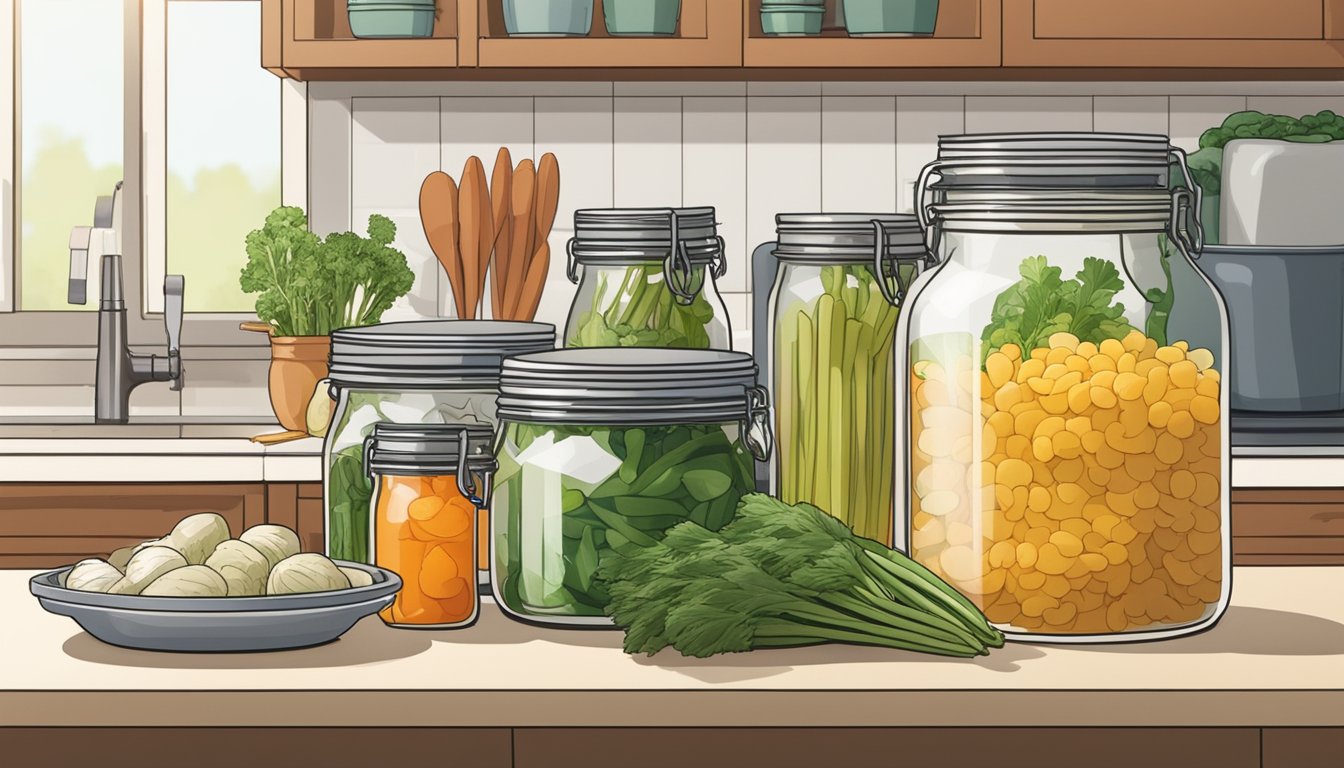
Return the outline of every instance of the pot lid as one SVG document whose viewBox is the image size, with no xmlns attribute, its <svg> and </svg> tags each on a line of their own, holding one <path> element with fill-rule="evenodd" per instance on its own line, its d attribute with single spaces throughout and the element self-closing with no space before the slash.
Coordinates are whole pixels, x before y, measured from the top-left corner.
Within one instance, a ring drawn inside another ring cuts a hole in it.
<svg viewBox="0 0 1344 768">
<path fill-rule="evenodd" d="M 492 381 L 497 378 L 502 359 L 508 356 L 555 348 L 555 328 L 551 324 L 507 321 L 436 320 L 397 322 L 333 331 L 330 378 L 336 386 L 399 386 L 425 388 L 458 386 L 467 382 Z"/>
<path fill-rule="evenodd" d="M 587 424 L 719 424 L 745 421 L 756 396 L 757 365 L 749 354 L 728 351 L 649 348 L 594 348 L 557 350 L 514 357 L 505 361 L 500 380 L 499 419 L 535 423 Z"/>
<path fill-rule="evenodd" d="M 479 471 L 493 468 L 494 460 L 491 450 L 494 434 L 492 426 L 476 424 L 442 424 L 412 425 L 382 422 L 375 424 L 366 446 L 366 468 L 369 473 L 388 475 L 457 475 L 464 464 L 462 460 L 464 447 L 466 452 L 465 469 Z"/>
<path fill-rule="evenodd" d="M 811 213 L 807 214 L 781 214 L 776 217 L 777 239 L 774 255 L 782 261 L 822 263 L 873 262 L 877 248 L 879 221 L 885 237 L 885 254 L 887 259 L 908 261 L 925 259 L 927 255 L 922 232 L 915 216 L 910 214 Z"/>
</svg>

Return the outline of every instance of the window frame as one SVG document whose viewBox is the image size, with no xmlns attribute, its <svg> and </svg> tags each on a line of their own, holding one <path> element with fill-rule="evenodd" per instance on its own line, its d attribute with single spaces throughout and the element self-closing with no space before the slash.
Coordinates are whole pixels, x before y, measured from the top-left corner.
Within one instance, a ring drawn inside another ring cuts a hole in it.
<svg viewBox="0 0 1344 768">
<path fill-rule="evenodd" d="M 128 309 L 128 337 L 133 346 L 163 346 L 166 342 L 162 311 L 162 282 L 167 269 L 167 19 L 169 2 L 232 2 L 244 0 L 123 0 L 125 39 L 123 53 L 124 88 L 123 133 L 122 243 L 124 252 L 142 256 L 123 260 L 123 278 Z M 23 310 L 20 301 L 19 239 L 22 205 L 18 192 L 21 181 L 20 0 L 0 0 L 0 40 L 13 41 L 11 56 L 0 57 L 0 124 L 9 127 L 9 141 L 0 141 L 0 346 L 53 347 L 96 347 L 97 312 L 58 310 Z M 281 204 L 307 206 L 307 85 L 282 79 L 277 90 L 280 106 Z M 181 343 L 196 356 L 209 356 L 209 347 L 256 347 L 268 344 L 263 335 L 239 331 L 239 323 L 257 319 L 254 312 L 220 313 L 185 313 Z"/>
</svg>

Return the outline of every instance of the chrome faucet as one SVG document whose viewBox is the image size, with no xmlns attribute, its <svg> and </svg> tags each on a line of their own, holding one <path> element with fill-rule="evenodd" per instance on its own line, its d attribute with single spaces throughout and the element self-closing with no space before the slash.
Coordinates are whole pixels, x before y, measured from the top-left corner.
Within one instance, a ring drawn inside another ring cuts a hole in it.
<svg viewBox="0 0 1344 768">
<path fill-rule="evenodd" d="M 141 383 L 153 381 L 169 381 L 172 390 L 181 391 L 184 375 L 180 352 L 180 338 L 183 316 L 184 277 L 180 275 L 166 275 L 164 285 L 164 319 L 167 337 L 166 355 L 134 353 L 130 351 L 127 339 L 127 310 L 125 305 L 118 215 L 122 185 L 119 181 L 112 197 L 98 197 L 94 225 L 74 227 L 70 240 L 71 255 L 68 300 L 72 304 L 85 304 L 87 299 L 87 275 L 90 253 L 98 256 L 100 267 L 100 297 L 98 313 L 98 339 L 95 384 L 95 423 L 127 423 L 130 391 Z"/>
</svg>

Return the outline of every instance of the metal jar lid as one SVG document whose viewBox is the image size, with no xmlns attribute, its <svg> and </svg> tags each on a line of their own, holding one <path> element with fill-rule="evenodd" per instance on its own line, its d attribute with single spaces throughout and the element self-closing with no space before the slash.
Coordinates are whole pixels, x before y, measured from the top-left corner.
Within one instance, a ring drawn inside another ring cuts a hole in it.
<svg viewBox="0 0 1344 768">
<path fill-rule="evenodd" d="M 488 489 L 488 482 L 478 483 L 474 476 L 478 475 L 488 479 L 497 467 L 492 449 L 494 429 L 488 425 L 468 424 L 437 424 L 415 425 L 381 422 L 374 425 L 373 431 L 364 441 L 364 466 L 368 475 L 432 477 L 456 476 L 459 491 L 467 498 L 482 506 L 486 505 L 489 495 L 482 497 L 480 492 Z"/>
<path fill-rule="evenodd" d="M 461 387 L 465 385 L 492 384 L 497 381 L 502 360 L 509 356 L 555 348 L 555 326 L 542 323 L 504 321 L 436 320 L 386 323 L 370 326 L 337 330 L 332 333 L 330 379 L 335 387 L 392 387 L 425 389 Z"/>
<path fill-rule="evenodd" d="M 934 204 L 930 209 L 934 228 L 946 232 L 1112 233 L 1121 232 L 1167 232 L 1181 205 L 1188 204 L 1189 194 L 1183 191 L 1173 194 L 1158 190 L 1143 192 L 1132 190 L 1117 190 L 1113 192 L 1096 192 L 1087 199 L 1062 199 L 1050 191 L 1042 190 L 1033 192 L 1020 191 L 1011 202 L 991 199 Z"/>
<path fill-rule="evenodd" d="M 719 424 L 741 422 L 764 395 L 756 386 L 757 366 L 752 356 L 739 352 L 650 348 L 575 348 L 519 356 L 505 361 L 500 383 L 499 419 L 535 423 L 610 425 L 673 424 Z"/>
<path fill-rule="evenodd" d="M 938 158 L 947 160 L 986 158 L 1056 157 L 1063 156 L 1100 158 L 1121 157 L 1143 158 L 1156 163 L 1166 163 L 1171 144 L 1167 136 L 1156 134 L 1089 132 L 1024 132 L 1020 133 L 989 133 L 940 136 L 938 144 Z"/>
<path fill-rule="evenodd" d="M 715 280 L 726 275 L 725 243 L 718 234 L 714 207 L 695 207 L 691 208 L 606 209 L 584 209 L 575 212 L 575 235 L 567 244 L 567 277 L 575 284 L 579 283 L 579 266 L 612 266 L 661 263 L 667 286 L 682 303 L 691 303 L 699 293 L 704 281 L 697 278 L 694 267 L 705 266 Z"/>
<path fill-rule="evenodd" d="M 690 241 L 712 239 L 718 234 L 714 207 L 670 207 L 663 208 L 601 209 L 579 209 L 574 214 L 575 240 L 587 244 L 611 242 L 665 246 L 671 241 L 674 230 L 680 239 Z"/>
<path fill-rule="evenodd" d="M 780 214 L 776 216 L 777 240 L 774 254 L 780 261 L 812 263 L 841 263 L 872 262 L 880 239 L 883 260 L 902 261 L 923 260 L 926 256 L 923 235 L 915 216 L 907 214 L 816 214 Z"/>
</svg>

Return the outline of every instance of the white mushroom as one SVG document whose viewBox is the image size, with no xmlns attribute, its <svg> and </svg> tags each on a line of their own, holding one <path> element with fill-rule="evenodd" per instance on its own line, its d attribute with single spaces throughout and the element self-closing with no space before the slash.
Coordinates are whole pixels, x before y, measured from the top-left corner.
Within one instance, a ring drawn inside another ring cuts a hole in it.
<svg viewBox="0 0 1344 768">
<path fill-rule="evenodd" d="M 283 526 L 271 524 L 264 524 L 250 527 L 240 536 L 240 540 L 251 545 L 264 555 L 272 568 L 285 559 L 299 553 L 301 546 L 297 535 L 291 530 Z"/>
<path fill-rule="evenodd" d="M 223 597 L 227 595 L 228 587 L 223 577 L 212 569 L 203 565 L 188 565 L 167 572 L 146 586 L 140 594 L 144 596 L 171 597 Z"/>
<path fill-rule="evenodd" d="M 100 559 L 87 559 L 79 562 L 68 573 L 65 580 L 65 586 L 71 589 L 92 592 L 106 592 L 123 577 L 122 573 L 109 563 Z"/>
<path fill-rule="evenodd" d="M 107 591 L 112 594 L 139 594 L 149 584 L 167 572 L 189 564 L 180 552 L 169 547 L 156 545 L 140 550 L 128 562 L 125 575 Z"/>
<path fill-rule="evenodd" d="M 331 560 L 322 555 L 314 553 L 295 554 L 278 563 L 271 571 L 267 584 L 267 594 L 272 595 L 328 591 L 351 588 L 351 581 Z"/>
<path fill-rule="evenodd" d="M 179 551 L 190 564 L 203 564 L 218 545 L 230 537 L 228 525 L 222 516 L 215 513 L 203 513 L 184 517 L 161 542 Z"/>
<path fill-rule="evenodd" d="M 252 596 L 264 594 L 266 586 L 270 565 L 266 557 L 253 546 L 240 540 L 230 539 L 219 544 L 204 565 L 219 573 L 228 584 L 228 596 Z"/>
<path fill-rule="evenodd" d="M 349 580 L 352 587 L 360 587 L 371 586 L 374 582 L 372 575 L 361 569 L 341 566 L 339 569 Z"/>
</svg>

